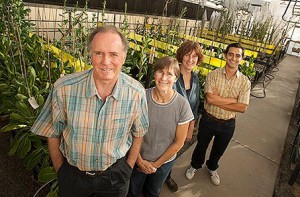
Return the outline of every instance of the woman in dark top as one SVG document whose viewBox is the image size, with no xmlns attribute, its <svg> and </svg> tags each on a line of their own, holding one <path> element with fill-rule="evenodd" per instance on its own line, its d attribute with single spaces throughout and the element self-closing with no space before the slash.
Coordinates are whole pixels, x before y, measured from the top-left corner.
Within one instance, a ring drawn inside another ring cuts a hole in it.
<svg viewBox="0 0 300 197">
<path fill-rule="evenodd" d="M 199 98 L 200 88 L 198 76 L 192 70 L 194 66 L 201 64 L 204 58 L 201 47 L 200 47 L 199 43 L 192 41 L 186 41 L 178 48 L 176 56 L 177 59 L 180 64 L 180 76 L 174 85 L 174 89 L 180 94 L 188 99 L 190 105 L 194 115 L 195 119 L 190 122 L 186 139 L 186 141 L 190 141 L 192 138 L 193 132 L 198 115 Z M 171 171 L 165 182 L 169 188 L 172 192 L 176 192 L 179 189 L 176 183 L 171 177 Z"/>
</svg>

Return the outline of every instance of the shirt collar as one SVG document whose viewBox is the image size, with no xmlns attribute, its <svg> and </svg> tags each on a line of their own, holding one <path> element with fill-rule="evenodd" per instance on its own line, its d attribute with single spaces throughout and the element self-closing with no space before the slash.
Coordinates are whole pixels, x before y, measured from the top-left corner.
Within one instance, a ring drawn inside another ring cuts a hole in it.
<svg viewBox="0 0 300 197">
<path fill-rule="evenodd" d="M 241 72 L 239 70 L 238 68 L 235 74 L 236 78 L 239 78 L 241 76 Z M 226 72 L 225 67 L 221 68 L 223 69 L 223 73 L 226 77 Z"/>
<path fill-rule="evenodd" d="M 97 95 L 95 82 L 94 80 L 93 73 L 93 69 L 91 69 L 88 76 L 86 87 L 86 98 L 93 97 L 91 96 Z"/>
<path fill-rule="evenodd" d="M 122 89 L 122 73 L 120 73 L 118 79 L 112 92 L 111 96 L 117 100 L 120 100 L 121 99 L 122 91 L 121 93 Z"/>
<path fill-rule="evenodd" d="M 86 90 L 86 98 L 89 98 L 93 96 L 98 95 L 96 86 L 95 81 L 93 75 L 93 69 L 91 69 L 90 73 L 89 73 L 87 85 Z M 121 94 L 122 86 L 122 81 L 121 76 L 122 78 L 122 73 L 120 73 L 119 77 L 113 90 L 111 96 L 117 100 L 118 100 L 121 98 L 122 92 Z"/>
</svg>

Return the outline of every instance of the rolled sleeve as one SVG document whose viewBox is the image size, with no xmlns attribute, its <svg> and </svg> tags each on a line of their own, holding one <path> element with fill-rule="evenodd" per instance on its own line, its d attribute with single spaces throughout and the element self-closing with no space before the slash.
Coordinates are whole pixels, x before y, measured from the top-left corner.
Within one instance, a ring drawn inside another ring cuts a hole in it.
<svg viewBox="0 0 300 197">
<path fill-rule="evenodd" d="M 251 83 L 248 79 L 243 86 L 243 87 L 240 92 L 238 99 L 238 103 L 240 103 L 244 104 L 249 105 L 250 96 L 251 84 Z"/>
<path fill-rule="evenodd" d="M 137 108 L 137 115 L 134 121 L 131 131 L 133 136 L 136 137 L 143 137 L 148 131 L 149 126 L 148 109 L 145 92 L 144 90 L 143 93 L 141 95 L 140 102 L 136 102 L 138 103 Z"/>
<path fill-rule="evenodd" d="M 57 95 L 57 92 L 52 88 L 48 96 L 47 100 L 42 109 L 41 113 L 40 113 L 31 129 L 32 132 L 38 135 L 46 137 L 58 137 L 62 134 L 61 133 L 65 128 L 65 122 L 62 117 L 62 113 L 61 111 L 62 107 Z"/>
<path fill-rule="evenodd" d="M 205 93 L 213 93 L 213 90 L 212 90 L 215 85 L 214 86 L 215 82 L 213 80 L 212 74 L 210 73 L 209 73 L 206 78 L 205 86 L 204 91 L 205 89 Z"/>
</svg>

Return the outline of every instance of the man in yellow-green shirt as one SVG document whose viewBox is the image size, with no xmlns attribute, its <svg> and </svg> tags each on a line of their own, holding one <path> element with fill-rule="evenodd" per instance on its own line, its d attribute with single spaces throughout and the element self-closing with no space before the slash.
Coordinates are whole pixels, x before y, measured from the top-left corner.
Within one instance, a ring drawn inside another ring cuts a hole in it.
<svg viewBox="0 0 300 197">
<path fill-rule="evenodd" d="M 244 55 L 244 48 L 238 43 L 234 43 L 229 45 L 228 45 L 224 53 L 226 61 L 226 67 L 217 69 L 208 74 L 205 85 L 205 102 L 204 106 L 205 110 L 201 118 L 198 130 L 198 135 L 197 137 L 198 141 L 192 156 L 191 165 L 186 172 L 186 178 L 190 180 L 193 178 L 197 170 L 204 164 L 206 151 L 209 144 L 214 136 L 214 139 L 212 149 L 209 158 L 206 162 L 206 166 L 213 184 L 218 186 L 220 183 L 220 178 L 217 173 L 218 163 L 221 157 L 224 153 L 234 133 L 235 127 L 236 112 L 244 113 L 249 104 L 251 83 L 248 78 L 241 73 L 238 69 L 238 67 L 242 60 Z"/>
</svg>

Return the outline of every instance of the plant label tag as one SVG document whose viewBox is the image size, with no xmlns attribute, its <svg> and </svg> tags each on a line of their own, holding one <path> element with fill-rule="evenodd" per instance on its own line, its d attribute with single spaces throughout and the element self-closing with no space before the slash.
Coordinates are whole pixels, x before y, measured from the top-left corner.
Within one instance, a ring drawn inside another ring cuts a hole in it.
<svg viewBox="0 0 300 197">
<path fill-rule="evenodd" d="M 37 109 L 39 106 L 35 98 L 34 97 L 30 97 L 28 100 L 28 101 L 33 109 Z"/>
<path fill-rule="evenodd" d="M 44 67 L 46 63 L 46 60 L 43 60 L 42 67 Z"/>
<path fill-rule="evenodd" d="M 155 47 L 151 47 L 151 50 L 149 60 L 149 64 L 153 64 L 154 59 Z"/>
</svg>

